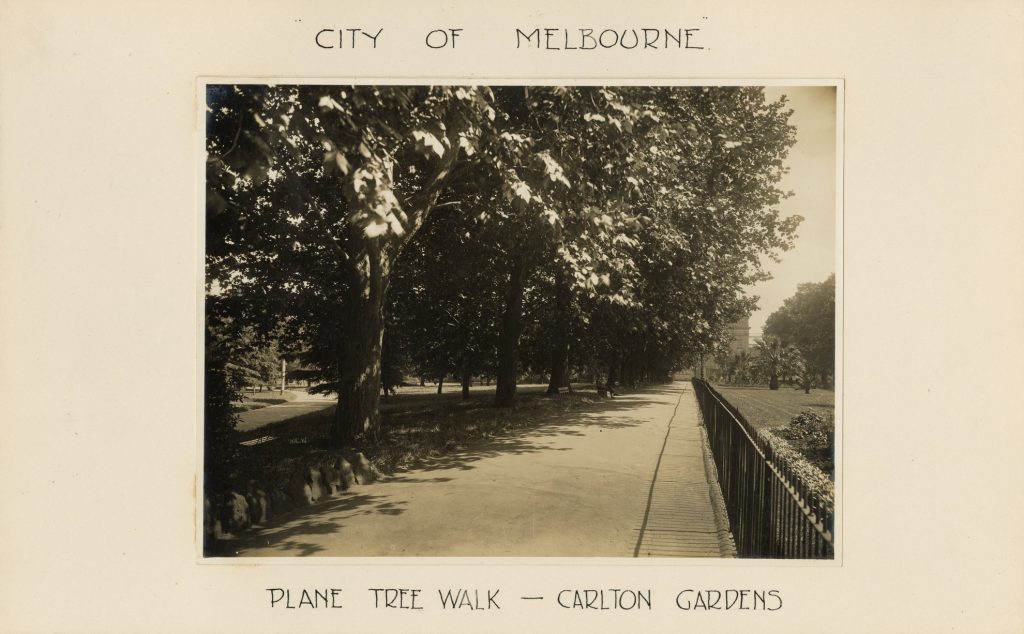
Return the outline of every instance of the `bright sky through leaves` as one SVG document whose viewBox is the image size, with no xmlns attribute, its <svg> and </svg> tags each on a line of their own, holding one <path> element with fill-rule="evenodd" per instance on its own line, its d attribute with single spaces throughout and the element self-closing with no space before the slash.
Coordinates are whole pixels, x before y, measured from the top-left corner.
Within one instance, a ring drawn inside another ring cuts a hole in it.
<svg viewBox="0 0 1024 634">
<path fill-rule="evenodd" d="M 759 308 L 750 318 L 751 337 L 759 336 L 768 316 L 780 307 L 785 299 L 796 292 L 798 284 L 806 282 L 822 282 L 835 271 L 836 169 L 836 91 L 834 87 L 793 87 L 778 86 L 765 88 L 766 99 L 774 100 L 785 94 L 789 100 L 789 106 L 794 112 L 789 122 L 797 127 L 796 141 L 786 162 L 791 171 L 782 179 L 781 188 L 795 192 L 793 197 L 783 201 L 780 206 L 784 216 L 799 214 L 805 218 L 798 229 L 794 248 L 783 254 L 780 264 L 764 259 L 765 268 L 773 274 L 772 280 L 754 285 L 747 291 L 760 297 Z"/>
</svg>

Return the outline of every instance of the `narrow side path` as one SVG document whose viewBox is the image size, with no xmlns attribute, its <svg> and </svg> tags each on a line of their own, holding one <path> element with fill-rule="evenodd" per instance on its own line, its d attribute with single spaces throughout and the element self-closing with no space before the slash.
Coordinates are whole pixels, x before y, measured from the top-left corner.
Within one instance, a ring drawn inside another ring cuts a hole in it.
<svg viewBox="0 0 1024 634">
<path fill-rule="evenodd" d="M 724 508 L 716 508 L 715 495 L 719 485 L 715 477 L 695 396 L 691 388 L 687 387 L 681 394 L 667 434 L 650 493 L 648 509 L 635 552 L 636 556 L 657 557 L 735 557 L 735 549 Z"/>
</svg>

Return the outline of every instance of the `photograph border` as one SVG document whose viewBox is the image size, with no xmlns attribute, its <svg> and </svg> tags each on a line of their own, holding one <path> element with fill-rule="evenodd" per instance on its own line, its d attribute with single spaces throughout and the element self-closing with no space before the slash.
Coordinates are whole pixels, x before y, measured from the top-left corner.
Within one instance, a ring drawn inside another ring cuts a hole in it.
<svg viewBox="0 0 1024 634">
<path fill-rule="evenodd" d="M 845 428 L 844 387 L 844 254 L 845 110 L 846 78 L 732 78 L 580 76 L 487 77 L 411 76 L 347 76 L 329 77 L 307 76 L 234 76 L 200 75 L 195 78 L 196 246 L 196 449 L 194 539 L 195 562 L 203 566 L 302 565 L 332 565 L 441 566 L 445 565 L 578 566 L 612 567 L 717 566 L 732 568 L 788 568 L 792 567 L 841 568 L 844 564 L 844 465 L 843 432 Z M 565 85 L 592 86 L 702 86 L 835 87 L 835 190 L 834 265 L 836 281 L 835 346 L 835 443 L 834 558 L 825 560 L 786 559 L 662 557 L 478 556 L 348 556 L 212 557 L 203 555 L 204 527 L 204 413 L 205 313 L 206 135 L 205 122 L 207 86 L 219 84 L 288 85 L 365 85 L 542 86 Z"/>
</svg>

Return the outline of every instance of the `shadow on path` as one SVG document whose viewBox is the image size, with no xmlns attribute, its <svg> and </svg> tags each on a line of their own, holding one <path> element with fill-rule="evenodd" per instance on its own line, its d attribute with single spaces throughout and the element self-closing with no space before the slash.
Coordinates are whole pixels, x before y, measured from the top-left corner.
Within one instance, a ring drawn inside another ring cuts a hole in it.
<svg viewBox="0 0 1024 634">
<path fill-rule="evenodd" d="M 584 436 L 589 432 L 631 428 L 663 422 L 663 415 L 655 405 L 664 405 L 667 398 L 678 397 L 681 387 L 665 385 L 646 388 L 611 399 L 566 401 L 567 407 L 537 407 L 535 403 L 525 403 L 520 409 L 527 419 L 526 424 L 452 447 L 440 455 L 423 458 L 409 469 L 381 478 L 381 484 L 348 491 L 326 501 L 275 516 L 266 524 L 225 544 L 228 551 L 225 555 L 244 554 L 247 549 L 273 549 L 279 556 L 310 556 L 325 551 L 324 546 L 303 540 L 303 536 L 326 535 L 341 532 L 348 519 L 364 515 L 396 516 L 404 513 L 407 502 L 395 499 L 385 488 L 388 484 L 443 484 L 456 478 L 444 475 L 430 476 L 432 472 L 451 470 L 462 472 L 473 470 L 480 461 L 501 456 L 517 456 L 538 454 L 544 452 L 567 452 L 576 449 L 564 443 L 565 437 Z M 558 399 L 541 395 L 530 395 L 529 399 Z M 471 424 L 473 419 L 463 413 L 459 419 Z M 493 417 L 494 408 L 484 405 Z M 391 433 L 403 433 L 399 427 Z"/>
<path fill-rule="evenodd" d="M 378 514 L 392 516 L 401 514 L 406 502 L 389 500 L 387 496 L 346 492 L 337 497 L 316 503 L 311 507 L 289 511 L 275 516 L 267 523 L 235 539 L 223 542 L 221 547 L 226 550 L 216 556 L 232 556 L 240 549 L 273 546 L 283 556 L 311 556 L 323 550 L 322 546 L 301 541 L 297 538 L 304 536 L 336 533 L 345 526 L 344 519 L 362 515 Z"/>
<path fill-rule="evenodd" d="M 474 462 L 502 455 L 520 455 L 537 453 L 541 451 L 569 451 L 569 447 L 550 447 L 550 440 L 555 436 L 583 436 L 585 429 L 597 426 L 606 429 L 616 429 L 629 428 L 656 422 L 657 416 L 645 417 L 637 411 L 660 400 L 654 397 L 678 393 L 678 389 L 655 387 L 610 399 L 581 403 L 573 409 L 564 411 L 546 411 L 532 420 L 529 425 L 498 433 L 488 438 L 477 440 L 439 456 L 421 459 L 411 470 L 424 471 L 448 469 L 471 470 Z"/>
</svg>

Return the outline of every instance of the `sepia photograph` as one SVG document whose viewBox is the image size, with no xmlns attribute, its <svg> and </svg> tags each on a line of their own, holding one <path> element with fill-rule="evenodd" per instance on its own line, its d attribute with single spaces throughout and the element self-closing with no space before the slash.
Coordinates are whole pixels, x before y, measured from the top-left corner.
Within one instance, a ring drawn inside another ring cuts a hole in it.
<svg viewBox="0 0 1024 634">
<path fill-rule="evenodd" d="M 528 556 L 675 557 L 830 559 L 835 557 L 836 405 L 836 86 L 467 86 L 206 84 L 204 313 L 203 550 L 207 557 Z"/>
<path fill-rule="evenodd" d="M 1024 431 L 1010 399 L 1024 379 L 1024 212 L 1024 6 L 1018 0 L 870 5 L 849 0 L 718 3 L 442 3 L 46 2 L 0 0 L 0 389 L 3 399 L 0 632 L 738 632 L 1021 632 L 1024 625 L 1024 499 L 1019 494 Z"/>
</svg>

